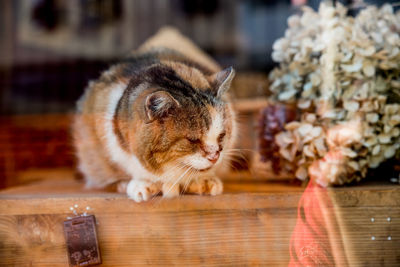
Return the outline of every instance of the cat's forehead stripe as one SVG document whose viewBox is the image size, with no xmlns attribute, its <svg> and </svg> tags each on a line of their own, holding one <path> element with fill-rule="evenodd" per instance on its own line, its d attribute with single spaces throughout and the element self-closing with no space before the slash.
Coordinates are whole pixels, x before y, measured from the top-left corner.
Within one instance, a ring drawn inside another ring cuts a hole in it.
<svg viewBox="0 0 400 267">
<path fill-rule="evenodd" d="M 162 60 L 161 62 L 165 65 L 171 67 L 176 73 L 179 77 L 186 81 L 194 88 L 200 89 L 204 89 L 204 90 L 210 87 L 209 83 L 205 77 L 201 72 L 201 71 L 196 68 L 192 66 L 189 66 L 180 62 L 176 62 L 172 61 Z"/>
<path fill-rule="evenodd" d="M 163 65 L 159 65 L 151 68 L 147 71 L 149 82 L 156 84 L 161 87 L 166 89 L 170 91 L 174 91 L 177 93 L 182 93 L 183 95 L 188 97 L 194 95 L 195 91 L 190 84 L 180 78 L 172 68 Z"/>
<path fill-rule="evenodd" d="M 177 74 L 175 70 L 168 66 L 162 65 L 158 65 L 149 69 L 147 73 L 148 77 L 148 81 L 161 87 L 165 89 L 169 92 L 174 95 L 178 95 L 182 96 L 186 98 L 191 98 L 194 102 L 198 103 L 202 103 L 205 105 L 211 104 L 213 105 L 215 101 L 214 97 L 212 97 L 210 89 L 204 89 L 204 91 L 195 89 L 189 81 L 183 79 Z"/>
</svg>

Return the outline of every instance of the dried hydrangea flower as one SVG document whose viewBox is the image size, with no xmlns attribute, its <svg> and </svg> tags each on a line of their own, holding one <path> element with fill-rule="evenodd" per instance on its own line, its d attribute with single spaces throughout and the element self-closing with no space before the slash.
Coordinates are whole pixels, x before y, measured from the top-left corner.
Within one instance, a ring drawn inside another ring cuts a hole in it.
<svg viewBox="0 0 400 267">
<path fill-rule="evenodd" d="M 269 73 L 271 100 L 293 105 L 303 112 L 299 119 L 288 124 L 279 132 L 275 133 L 276 147 L 286 171 L 292 171 L 299 179 L 304 180 L 311 176 L 318 177 L 316 170 L 326 174 L 326 178 L 314 178 L 323 185 L 341 184 L 364 178 L 369 168 L 375 168 L 388 159 L 394 157 L 400 146 L 400 12 L 394 13 L 391 5 L 385 5 L 380 8 L 368 6 L 355 17 L 347 16 L 347 9 L 339 4 L 335 7 L 322 3 L 317 13 L 309 7 L 304 8 L 302 15 L 295 15 L 288 18 L 288 27 L 284 36 L 274 43 L 272 59 L 280 64 Z M 329 162 L 334 156 L 340 155 L 340 160 Z"/>
</svg>

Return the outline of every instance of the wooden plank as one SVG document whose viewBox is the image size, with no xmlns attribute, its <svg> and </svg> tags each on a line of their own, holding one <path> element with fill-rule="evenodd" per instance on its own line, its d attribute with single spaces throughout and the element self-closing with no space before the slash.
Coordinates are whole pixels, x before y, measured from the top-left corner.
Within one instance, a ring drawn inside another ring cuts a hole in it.
<svg viewBox="0 0 400 267">
<path fill-rule="evenodd" d="M 82 182 L 73 179 L 73 173 L 61 172 L 61 179 L 48 179 L 25 185 L 8 188 L 0 191 L 0 199 L 10 199 L 27 198 L 32 199 L 39 198 L 65 198 L 90 197 L 102 199 L 103 198 L 126 198 L 123 194 L 119 194 L 102 190 L 91 190 L 85 189 Z M 329 196 L 334 202 L 335 206 L 342 207 L 350 207 L 361 206 L 365 207 L 372 206 L 378 206 L 395 207 L 400 206 L 400 185 L 392 184 L 387 182 L 365 181 L 356 186 L 336 187 L 328 189 Z M 247 193 L 252 196 L 262 198 L 275 198 L 279 196 L 283 198 L 287 197 L 288 201 L 284 206 L 297 207 L 297 201 L 291 202 L 290 199 L 297 200 L 301 195 L 304 189 L 300 186 L 292 183 L 276 182 L 264 182 L 259 180 L 258 182 L 254 181 L 246 182 L 226 181 L 224 184 L 224 195 L 215 197 L 216 198 L 235 197 L 231 194 L 240 194 Z M 193 196 L 185 196 L 185 200 L 196 199 L 204 200 L 213 198 Z M 180 201 L 179 197 L 176 201 Z"/>
<path fill-rule="evenodd" d="M 163 211 L 180 212 L 194 210 L 192 211 L 213 210 L 243 210 L 269 208 L 296 208 L 301 194 L 287 194 L 281 193 L 269 194 L 246 193 L 242 194 L 227 194 L 216 197 L 187 195 L 173 199 L 165 199 L 157 197 L 150 201 L 143 203 L 136 203 L 122 194 L 110 194 L 82 195 L 78 194 L 63 197 L 51 195 L 53 197 L 41 196 L 18 197 L 11 199 L 0 199 L 0 215 L 27 215 L 60 213 L 65 214 L 69 213 L 69 208 L 75 204 L 77 204 L 82 207 L 90 206 L 94 212 L 109 213 L 155 213 Z"/>
<path fill-rule="evenodd" d="M 400 207 L 400 185 L 378 184 L 375 183 L 371 184 L 365 183 L 364 185 L 358 186 L 337 188 L 333 188 L 329 190 L 329 194 L 331 198 L 334 202 L 335 206 L 340 207 Z"/>
<path fill-rule="evenodd" d="M 98 223 L 98 234 L 103 261 L 103 266 L 164 265 L 203 266 L 287 266 L 289 259 L 289 248 L 290 238 L 296 222 L 298 202 L 302 194 L 302 188 L 288 184 L 276 183 L 225 183 L 226 193 L 217 197 L 187 195 L 174 199 L 162 199 L 158 197 L 146 203 L 135 203 L 123 194 L 101 191 L 86 190 L 81 183 L 75 180 L 49 180 L 0 191 L 0 265 L 9 266 L 65 266 L 67 262 L 65 242 L 62 230 L 62 222 L 72 215 L 69 208 L 75 204 L 79 205 L 77 209 L 82 214 L 89 205 L 91 214 L 96 216 Z M 347 259 L 350 266 L 395 266 L 399 264 L 400 230 L 400 186 L 371 183 L 364 183 L 356 187 L 331 188 L 326 196 L 332 200 L 334 206 L 329 206 L 326 211 L 333 213 L 340 224 L 340 237 L 330 242 L 344 243 Z M 377 240 L 370 240 L 373 234 Z M 386 240 L 390 234 L 392 240 Z M 318 240 L 322 243 L 329 240 Z M 390 215 L 391 221 L 386 220 Z M 373 216 L 375 221 L 371 222 Z"/>
<path fill-rule="evenodd" d="M 288 264 L 289 257 L 288 253 L 290 236 L 296 220 L 296 204 L 301 192 L 289 198 L 287 193 L 263 193 L 229 194 L 213 197 L 191 195 L 169 200 L 156 198 L 146 203 L 135 203 L 122 194 L 90 192 L 79 192 L 80 196 L 67 196 L 55 191 L 50 199 L 47 195 L 32 194 L 25 198 L 19 187 L 19 193 L 10 194 L 11 190 L 2 192 L 0 202 L 0 254 L 5 256 L 1 261 L 11 265 L 23 266 L 27 265 L 38 266 L 63 266 L 67 263 L 65 243 L 62 232 L 62 223 L 71 213 L 68 207 L 78 204 L 78 210 L 84 211 L 86 206 L 91 206 L 91 213 L 95 214 L 98 222 L 98 235 L 103 262 L 103 266 L 123 266 L 150 265 L 167 266 L 176 264 L 185 266 L 200 265 L 208 266 L 257 265 L 283 266 Z"/>
<path fill-rule="evenodd" d="M 98 221 L 98 235 L 103 262 L 103 266 L 124 266 L 149 265 L 168 266 L 176 264 L 187 266 L 198 265 L 212 266 L 217 265 L 255 265 L 268 264 L 272 266 L 288 265 L 288 254 L 281 251 L 288 251 L 290 232 L 290 228 L 283 227 L 286 223 L 293 227 L 294 222 L 291 210 L 284 209 L 279 212 L 267 210 L 227 211 L 223 212 L 209 211 L 166 212 L 139 214 L 135 213 L 112 214 L 95 214 Z M 62 215 L 9 215 L 0 217 L 2 248 L 2 255 L 7 255 L 1 262 L 13 265 L 22 266 L 31 264 L 31 266 L 65 266 L 67 262 L 65 247 L 61 225 L 66 216 Z M 14 253 L 7 253 L 3 250 L 14 251 Z M 281 220 L 286 220 L 284 225 Z"/>
<path fill-rule="evenodd" d="M 400 266 L 400 207 L 381 207 L 342 207 L 336 210 L 336 217 L 339 221 L 342 242 L 347 253 L 348 259 L 350 266 Z M 386 220 L 390 217 L 390 221 Z"/>
<path fill-rule="evenodd" d="M 33 194 L 43 194 L 47 195 L 51 193 L 61 194 L 72 193 L 81 193 L 85 194 L 89 193 L 108 192 L 104 190 L 90 190 L 85 188 L 82 182 L 73 178 L 72 172 L 62 171 L 55 172 L 49 172 L 55 176 L 51 179 L 45 179 L 46 175 L 41 175 L 40 172 L 34 172 L 38 174 L 38 181 L 29 184 L 11 187 L 0 191 L 0 198 L 7 195 L 11 196 Z M 302 192 L 303 188 L 296 183 L 274 182 L 267 182 L 262 180 L 254 181 L 256 180 L 245 181 L 228 181 L 224 181 L 224 192 L 229 193 L 242 193 L 246 192 L 250 193 L 259 192 Z"/>
</svg>

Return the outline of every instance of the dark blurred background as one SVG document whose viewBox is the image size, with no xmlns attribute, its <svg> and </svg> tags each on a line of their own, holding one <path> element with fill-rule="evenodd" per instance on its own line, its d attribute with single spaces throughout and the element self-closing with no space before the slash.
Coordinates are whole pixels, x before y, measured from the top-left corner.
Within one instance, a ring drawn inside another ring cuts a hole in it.
<svg viewBox="0 0 400 267">
<path fill-rule="evenodd" d="M 288 16 L 300 11 L 300 4 L 306 4 L 316 9 L 321 1 L 288 0 L 137 0 L 0 0 L 0 113 L 5 114 L 22 114 L 64 112 L 73 110 L 75 101 L 82 92 L 88 80 L 98 76 L 99 72 L 131 50 L 136 48 L 162 26 L 169 25 L 176 27 L 224 66 L 232 65 L 240 71 L 261 71 L 265 73 L 274 66 L 270 57 L 273 41 L 284 35 Z M 348 5 L 358 1 L 340 1 Z M 381 4 L 386 1 L 364 1 Z"/>
<path fill-rule="evenodd" d="M 284 34 L 287 17 L 297 10 L 289 1 L 201 0 L 38 0 L 19 0 L 13 1 L 1 0 L 0 5 L 0 66 L 1 108 L 2 114 L 21 114 L 65 112 L 73 110 L 75 101 L 82 92 L 88 80 L 95 77 L 111 63 L 137 47 L 161 27 L 167 25 L 176 27 L 224 66 L 233 65 L 240 70 L 250 70 L 267 71 L 273 65 L 270 56 L 273 41 Z M 318 1 L 311 1 L 311 5 L 316 6 Z"/>
</svg>

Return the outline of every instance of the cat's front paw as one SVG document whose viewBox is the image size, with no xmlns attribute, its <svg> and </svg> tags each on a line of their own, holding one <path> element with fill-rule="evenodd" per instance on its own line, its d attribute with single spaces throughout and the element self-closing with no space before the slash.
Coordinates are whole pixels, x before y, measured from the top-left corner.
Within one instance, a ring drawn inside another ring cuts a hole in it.
<svg viewBox="0 0 400 267">
<path fill-rule="evenodd" d="M 214 196 L 217 195 L 222 194 L 223 190 L 223 185 L 220 179 L 212 177 L 203 177 L 197 179 L 191 183 L 189 187 L 188 192 L 193 193 L 200 194 L 206 194 Z"/>
<path fill-rule="evenodd" d="M 153 183 L 143 180 L 138 180 L 132 179 L 128 184 L 126 190 L 128 196 L 132 199 L 137 202 L 140 202 L 149 200 L 152 196 L 157 195 L 160 191 L 157 185 Z"/>
</svg>

